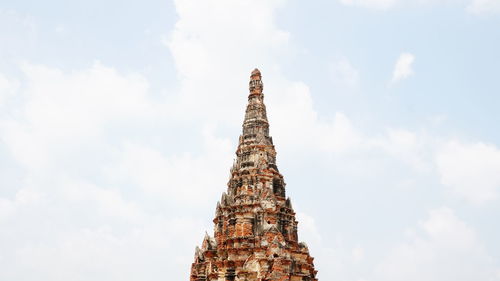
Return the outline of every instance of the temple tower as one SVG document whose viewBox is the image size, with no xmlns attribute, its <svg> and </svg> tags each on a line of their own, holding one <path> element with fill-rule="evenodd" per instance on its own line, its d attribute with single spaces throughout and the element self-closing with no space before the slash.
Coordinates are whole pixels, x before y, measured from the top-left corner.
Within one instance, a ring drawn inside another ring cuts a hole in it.
<svg viewBox="0 0 500 281">
<path fill-rule="evenodd" d="M 236 152 L 236 160 L 230 170 L 231 174 L 227 190 L 217 204 L 214 221 L 214 236 L 205 235 L 201 248 L 196 247 L 195 259 L 191 269 L 190 281 L 317 281 L 313 260 L 305 243 L 298 243 L 297 222 L 290 198 L 286 198 L 285 182 L 276 165 L 276 151 L 269 133 L 269 127 L 264 100 L 262 77 L 259 70 L 255 68 L 250 77 L 248 103 L 243 124 L 243 129 Z"/>
</svg>

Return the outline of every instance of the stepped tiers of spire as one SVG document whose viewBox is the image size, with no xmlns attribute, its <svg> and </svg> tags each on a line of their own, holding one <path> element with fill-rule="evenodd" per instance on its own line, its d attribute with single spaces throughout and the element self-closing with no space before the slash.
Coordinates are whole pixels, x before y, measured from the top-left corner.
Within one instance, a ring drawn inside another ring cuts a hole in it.
<svg viewBox="0 0 500 281">
<path fill-rule="evenodd" d="M 297 227 L 298 223 L 289 198 L 286 197 L 284 180 L 276 165 L 276 151 L 269 133 L 269 125 L 263 100 L 263 85 L 260 71 L 256 68 L 250 76 L 248 103 L 243 124 L 243 130 L 236 153 L 237 158 L 233 165 L 227 191 L 222 197 L 216 208 L 214 238 L 206 234 L 200 249 L 196 248 L 195 259 L 191 269 L 190 281 L 317 281 L 313 260 L 305 243 L 298 243 Z"/>
</svg>

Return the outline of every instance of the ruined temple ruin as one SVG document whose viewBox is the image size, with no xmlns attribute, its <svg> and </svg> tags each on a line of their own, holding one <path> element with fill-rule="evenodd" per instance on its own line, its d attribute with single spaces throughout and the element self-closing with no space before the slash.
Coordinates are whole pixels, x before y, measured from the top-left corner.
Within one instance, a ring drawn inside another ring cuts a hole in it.
<svg viewBox="0 0 500 281">
<path fill-rule="evenodd" d="M 256 68 L 251 74 L 248 101 L 243 124 L 243 130 L 236 153 L 237 158 L 230 171 L 231 175 L 227 190 L 217 204 L 214 221 L 214 236 L 205 235 L 201 248 L 196 248 L 195 259 L 192 265 L 190 279 L 192 281 L 315 281 L 317 272 L 314 268 L 313 259 L 310 255 L 306 244 L 298 241 L 297 228 L 298 224 L 290 199 L 286 197 L 285 182 L 276 165 L 276 151 L 269 133 L 269 125 L 263 100 L 263 85 L 260 71 Z"/>
</svg>

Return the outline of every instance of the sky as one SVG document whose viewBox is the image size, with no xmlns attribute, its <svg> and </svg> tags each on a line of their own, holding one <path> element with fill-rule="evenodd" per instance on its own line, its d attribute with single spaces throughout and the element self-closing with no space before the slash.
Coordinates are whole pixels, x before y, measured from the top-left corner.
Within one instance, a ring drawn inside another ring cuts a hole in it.
<svg viewBox="0 0 500 281">
<path fill-rule="evenodd" d="M 225 190 L 244 116 L 250 72 L 256 67 L 262 71 L 270 129 L 278 154 L 277 161 L 299 221 L 299 240 L 306 242 L 315 261 L 319 280 L 346 281 L 446 280 L 461 281 L 500 281 L 500 130 L 500 73 L 500 0 L 353 0 L 307 1 L 292 0 L 60 1 L 2 0 L 0 8 L 0 280 L 31 281 L 187 280 L 196 245 L 201 244 L 205 231 L 212 234 L 215 205 Z"/>
</svg>

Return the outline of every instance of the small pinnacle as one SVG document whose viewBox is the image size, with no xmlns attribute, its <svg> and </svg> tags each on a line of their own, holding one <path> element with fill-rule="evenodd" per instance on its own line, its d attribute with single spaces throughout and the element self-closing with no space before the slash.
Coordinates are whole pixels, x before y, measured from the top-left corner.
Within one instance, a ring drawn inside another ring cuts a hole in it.
<svg viewBox="0 0 500 281">
<path fill-rule="evenodd" d="M 261 71 L 260 73 L 259 69 L 255 68 L 251 73 L 251 76 L 257 75 L 261 76 Z"/>
<path fill-rule="evenodd" d="M 249 89 L 251 94 L 262 94 L 263 87 L 262 78 L 261 72 L 256 68 L 251 72 Z"/>
</svg>

